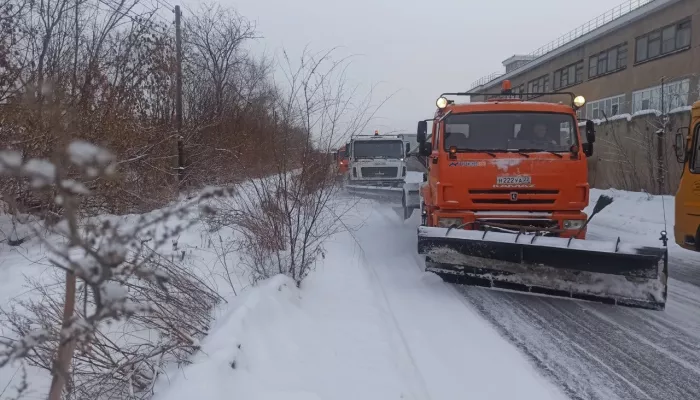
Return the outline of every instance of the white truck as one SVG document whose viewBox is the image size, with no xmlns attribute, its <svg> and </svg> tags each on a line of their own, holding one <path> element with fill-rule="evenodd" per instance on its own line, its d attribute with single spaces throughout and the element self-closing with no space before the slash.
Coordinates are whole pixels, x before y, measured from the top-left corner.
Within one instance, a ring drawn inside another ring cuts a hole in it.
<svg viewBox="0 0 700 400">
<path fill-rule="evenodd" d="M 406 166 L 405 159 L 411 147 L 401 137 L 394 135 L 380 135 L 376 131 L 374 135 L 359 135 L 352 138 L 348 147 L 349 165 L 347 177 L 346 188 L 352 193 L 398 202 L 402 199 L 404 182 L 406 175 Z"/>
</svg>

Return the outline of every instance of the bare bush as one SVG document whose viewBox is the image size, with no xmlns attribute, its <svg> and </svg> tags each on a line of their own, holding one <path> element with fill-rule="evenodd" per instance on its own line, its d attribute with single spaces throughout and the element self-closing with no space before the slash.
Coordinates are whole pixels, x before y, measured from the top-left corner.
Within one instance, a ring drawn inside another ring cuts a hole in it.
<svg viewBox="0 0 700 400">
<path fill-rule="evenodd" d="M 217 207 L 217 214 L 208 221 L 213 232 L 225 225 L 238 234 L 232 240 L 239 252 L 240 262 L 250 271 L 253 282 L 279 274 L 288 275 L 299 284 L 313 268 L 318 257 L 323 255 L 323 241 L 342 227 L 340 218 L 354 205 L 339 197 L 331 158 L 327 155 L 343 140 L 365 128 L 372 114 L 364 98 L 361 106 L 354 105 L 355 91 L 347 88 L 344 73 L 347 60 L 333 61 L 331 51 L 320 54 L 303 53 L 297 68 L 289 58 L 285 58 L 288 83 L 284 100 L 276 102 L 269 112 L 273 115 L 269 128 L 277 134 L 273 137 L 262 137 L 257 146 L 271 155 L 270 176 L 249 180 L 242 184 L 235 198 L 221 200 Z M 232 243 L 221 243 L 226 247 Z"/>
<path fill-rule="evenodd" d="M 207 332 L 211 310 L 220 300 L 219 296 L 185 268 L 161 255 L 163 245 L 196 221 L 199 215 L 190 215 L 192 207 L 201 201 L 223 193 L 207 192 L 192 201 L 139 217 L 127 225 L 103 218 L 79 224 L 78 199 L 91 193 L 81 181 L 65 179 L 63 169 L 43 159 L 23 160 L 18 152 L 2 152 L 0 162 L 4 174 L 27 178 L 34 189 L 55 192 L 55 201 L 64 208 L 64 219 L 54 228 L 65 240 L 57 241 L 37 236 L 50 252 L 49 261 L 59 271 L 64 271 L 64 278 L 56 277 L 52 283 L 29 282 L 38 295 L 3 312 L 4 322 L 15 336 L 0 339 L 0 367 L 19 359 L 52 372 L 53 379 L 49 399 L 60 399 L 64 390 L 74 399 L 147 397 L 164 362 L 185 362 L 188 355 L 198 348 L 198 342 Z M 64 164 L 72 163 L 86 179 L 107 178 L 115 174 L 115 157 L 110 153 L 85 142 L 73 142 L 69 147 Z M 104 325 L 120 325 L 119 332 L 109 332 Z"/>
</svg>

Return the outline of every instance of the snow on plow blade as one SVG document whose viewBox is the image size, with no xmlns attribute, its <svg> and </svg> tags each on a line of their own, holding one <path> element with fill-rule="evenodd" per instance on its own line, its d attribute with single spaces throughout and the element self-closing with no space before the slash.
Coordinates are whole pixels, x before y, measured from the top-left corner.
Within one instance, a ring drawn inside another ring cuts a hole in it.
<svg viewBox="0 0 700 400">
<path fill-rule="evenodd" d="M 402 186 L 387 186 L 363 184 L 362 185 L 356 184 L 346 184 L 345 187 L 350 194 L 365 198 L 373 199 L 382 202 L 395 204 L 400 206 L 401 204 L 403 194 L 403 190 Z"/>
<path fill-rule="evenodd" d="M 435 273 L 446 282 L 527 292 L 657 310 L 664 310 L 667 298 L 668 256 L 666 247 L 636 246 L 615 241 L 582 240 L 495 232 L 427 227 L 420 226 L 418 230 L 418 253 L 426 256 L 426 270 Z"/>
</svg>

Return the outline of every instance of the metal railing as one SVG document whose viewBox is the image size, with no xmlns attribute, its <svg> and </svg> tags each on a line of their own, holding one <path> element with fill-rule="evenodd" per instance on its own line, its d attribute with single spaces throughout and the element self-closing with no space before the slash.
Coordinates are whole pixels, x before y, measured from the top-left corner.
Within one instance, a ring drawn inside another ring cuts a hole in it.
<svg viewBox="0 0 700 400">
<path fill-rule="evenodd" d="M 559 48 L 605 25 L 643 6 L 656 1 L 654 0 L 627 0 L 627 1 L 611 9 L 571 31 L 550 42 L 527 55 L 532 57 L 532 60 L 527 61 L 515 70 L 516 71 L 526 66 L 530 63 L 550 52 Z M 492 81 L 505 74 L 505 72 L 496 72 L 479 79 L 472 83 L 471 89 L 483 85 Z"/>
</svg>

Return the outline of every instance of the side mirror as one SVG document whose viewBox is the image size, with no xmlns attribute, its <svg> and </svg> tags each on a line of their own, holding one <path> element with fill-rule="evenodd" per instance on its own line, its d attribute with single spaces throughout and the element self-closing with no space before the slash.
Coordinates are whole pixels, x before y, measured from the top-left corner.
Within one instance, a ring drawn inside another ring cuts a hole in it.
<svg viewBox="0 0 700 400">
<path fill-rule="evenodd" d="M 423 142 L 419 145 L 420 147 L 420 152 L 421 156 L 427 157 L 427 156 L 431 155 L 432 151 L 432 143 L 428 142 Z"/>
<path fill-rule="evenodd" d="M 585 128 L 586 138 L 588 143 L 593 144 L 595 141 L 595 125 L 592 120 L 587 120 L 586 123 Z"/>
<path fill-rule="evenodd" d="M 405 145 L 405 155 L 408 156 L 410 152 L 410 143 L 406 142 Z"/>
<path fill-rule="evenodd" d="M 687 152 L 686 145 L 687 136 L 689 132 L 689 128 L 685 127 L 680 127 L 677 131 L 675 138 L 674 148 L 676 157 L 679 163 L 685 163 L 686 156 Z"/>
<path fill-rule="evenodd" d="M 585 157 L 591 157 L 593 154 L 593 144 L 589 142 L 587 143 L 583 143 L 582 146 L 583 153 L 587 156 Z"/>
<path fill-rule="evenodd" d="M 418 121 L 417 134 L 417 140 L 420 144 L 426 141 L 427 133 L 427 121 Z"/>
</svg>

